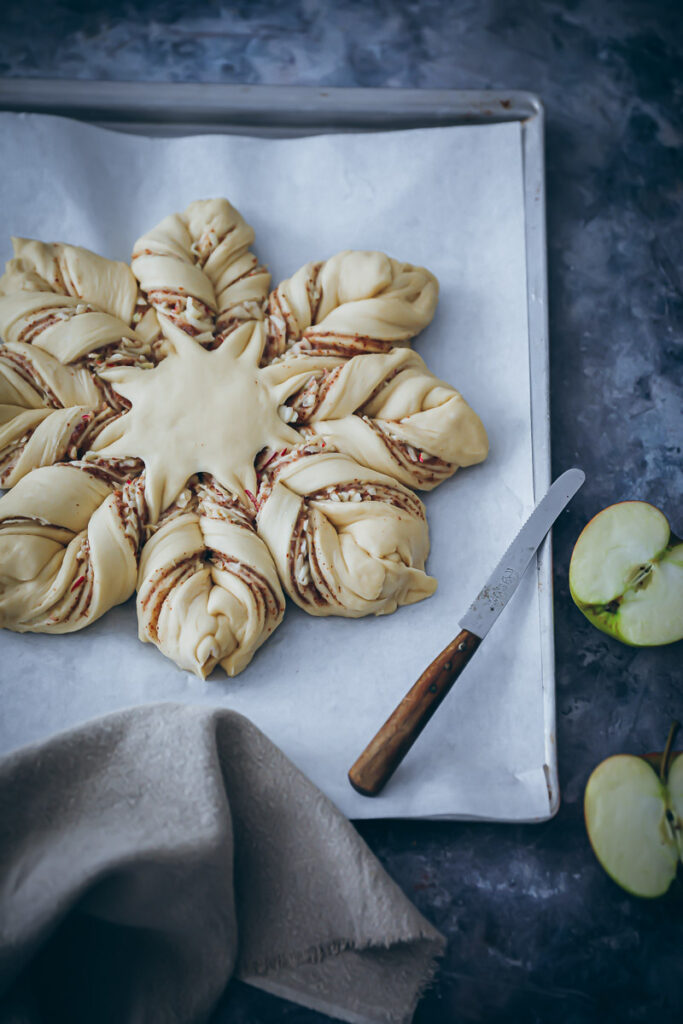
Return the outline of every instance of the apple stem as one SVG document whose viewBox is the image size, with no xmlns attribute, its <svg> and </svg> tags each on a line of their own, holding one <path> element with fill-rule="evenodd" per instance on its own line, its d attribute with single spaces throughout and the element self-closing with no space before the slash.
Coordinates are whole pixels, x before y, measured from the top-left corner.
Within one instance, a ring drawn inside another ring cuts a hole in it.
<svg viewBox="0 0 683 1024">
<path fill-rule="evenodd" d="M 667 780 L 670 757 L 674 740 L 677 732 L 680 727 L 680 721 L 674 720 L 671 725 L 666 743 L 665 748 L 662 754 L 660 765 L 660 777 L 663 783 Z"/>
</svg>

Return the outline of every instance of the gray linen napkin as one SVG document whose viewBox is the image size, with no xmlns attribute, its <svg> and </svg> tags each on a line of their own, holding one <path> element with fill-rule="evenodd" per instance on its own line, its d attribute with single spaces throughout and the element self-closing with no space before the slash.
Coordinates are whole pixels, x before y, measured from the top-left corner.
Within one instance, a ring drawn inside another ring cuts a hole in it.
<svg viewBox="0 0 683 1024">
<path fill-rule="evenodd" d="M 68 1021 L 72 1024 L 166 1024 L 205 1020 L 232 976 L 348 1022 L 408 1022 L 445 940 L 413 907 L 335 806 L 247 719 L 231 711 L 163 704 L 117 712 L 0 760 L 0 982 L 0 1022 Z"/>
</svg>

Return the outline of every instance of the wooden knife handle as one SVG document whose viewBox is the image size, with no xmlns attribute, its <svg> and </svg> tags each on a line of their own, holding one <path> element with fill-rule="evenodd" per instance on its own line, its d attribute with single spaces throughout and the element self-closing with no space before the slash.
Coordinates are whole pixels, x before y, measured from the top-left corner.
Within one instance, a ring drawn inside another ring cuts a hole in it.
<svg viewBox="0 0 683 1024">
<path fill-rule="evenodd" d="M 353 788 L 363 795 L 374 796 L 382 789 L 415 741 L 471 658 L 482 640 L 465 628 L 434 660 L 422 674 L 350 769 L 348 777 Z"/>
</svg>

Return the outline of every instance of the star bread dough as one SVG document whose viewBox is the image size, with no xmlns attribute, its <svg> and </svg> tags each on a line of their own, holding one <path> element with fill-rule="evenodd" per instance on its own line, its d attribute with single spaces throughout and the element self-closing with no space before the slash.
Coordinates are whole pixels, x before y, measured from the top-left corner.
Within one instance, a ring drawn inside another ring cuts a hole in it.
<svg viewBox="0 0 683 1024">
<path fill-rule="evenodd" d="M 484 426 L 459 393 L 433 376 L 408 343 L 433 319 L 439 288 L 431 273 L 376 252 L 347 251 L 305 266 L 269 294 L 270 276 L 252 252 L 253 231 L 226 199 L 194 201 L 184 213 L 169 216 L 135 243 L 131 267 L 66 244 L 13 239 L 15 255 L 0 282 L 0 486 L 10 490 L 0 501 L 0 625 L 18 631 L 61 633 L 79 630 L 137 591 L 139 638 L 154 644 L 181 667 L 205 678 L 219 663 L 230 676 L 240 672 L 283 618 L 286 594 L 311 615 L 359 616 L 386 613 L 431 595 L 437 583 L 423 571 L 429 545 L 424 506 L 411 488 L 429 490 L 461 468 L 482 461 L 488 452 Z"/>
</svg>

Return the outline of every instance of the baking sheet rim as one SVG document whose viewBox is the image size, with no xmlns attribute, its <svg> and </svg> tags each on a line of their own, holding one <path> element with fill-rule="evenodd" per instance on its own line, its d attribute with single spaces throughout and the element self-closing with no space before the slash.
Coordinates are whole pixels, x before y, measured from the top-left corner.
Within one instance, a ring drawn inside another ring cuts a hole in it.
<svg viewBox="0 0 683 1024">
<path fill-rule="evenodd" d="M 288 134 L 315 134 L 325 130 L 324 118 L 337 118 L 343 130 L 370 131 L 440 126 L 451 124 L 498 123 L 505 120 L 521 122 L 524 185 L 532 464 L 534 499 L 538 500 L 550 483 L 549 355 L 548 350 L 547 275 L 543 141 L 544 113 L 540 98 L 528 92 L 376 89 L 318 89 L 311 87 L 243 86 L 210 85 L 214 113 L 222 95 L 227 113 L 244 115 L 236 122 L 212 121 L 209 127 L 195 117 L 181 126 L 239 135 L 250 128 L 252 133 L 268 135 L 268 127 L 277 131 L 279 114 L 297 115 L 279 127 Z M 144 112 L 159 111 L 158 101 L 163 92 L 167 106 L 171 90 L 178 102 L 172 108 L 187 117 L 202 94 L 196 83 L 71 82 L 67 80 L 11 79 L 0 82 L 0 109 L 74 117 L 74 97 L 79 98 L 76 116 L 92 124 L 112 130 L 142 131 L 154 135 L 173 132 L 174 120 L 145 120 Z M 555 731 L 555 684 L 551 537 L 550 533 L 537 554 L 537 569 L 545 751 L 544 769 L 548 794 L 548 813 L 531 819 L 508 819 L 514 823 L 546 821 L 556 815 L 560 802 Z M 509 820 L 442 815 L 411 820 L 453 820 L 502 821 Z M 309 97 L 307 103 L 288 110 L 286 99 Z M 400 120 L 409 115 L 427 122 L 408 125 Z M 329 123 L 328 131 L 339 130 L 338 125 Z"/>
</svg>

